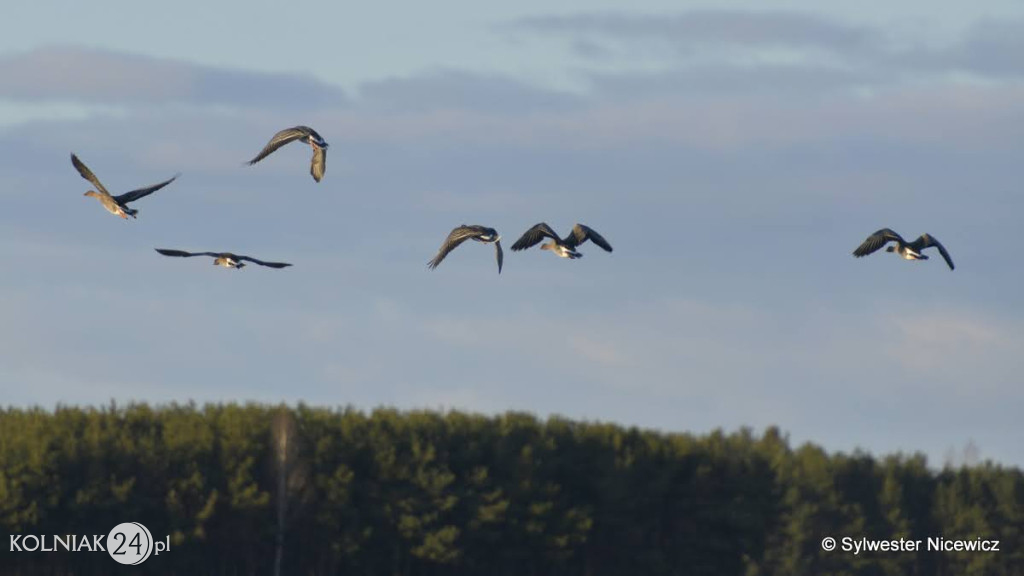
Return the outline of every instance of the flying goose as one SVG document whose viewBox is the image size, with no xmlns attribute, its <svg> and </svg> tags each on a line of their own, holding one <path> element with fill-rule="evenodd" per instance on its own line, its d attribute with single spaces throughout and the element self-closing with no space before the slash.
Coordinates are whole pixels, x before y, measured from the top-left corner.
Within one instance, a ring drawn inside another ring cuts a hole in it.
<svg viewBox="0 0 1024 576">
<path fill-rule="evenodd" d="M 896 252 L 903 258 L 907 260 L 927 260 L 928 256 L 921 253 L 925 248 L 936 247 L 941 255 L 948 265 L 950 270 L 954 270 L 954 264 L 949 254 L 941 243 L 931 235 L 925 233 L 912 242 L 908 243 L 898 234 L 891 229 L 885 228 L 875 232 L 864 241 L 852 254 L 856 257 L 862 257 L 873 253 L 891 241 L 897 243 L 886 247 L 886 252 Z"/>
<path fill-rule="evenodd" d="M 310 172 L 315 182 L 320 182 L 324 175 L 326 167 L 326 151 L 329 146 L 317 132 L 308 126 L 297 126 L 279 131 L 268 143 L 257 156 L 247 163 L 251 165 L 255 164 L 288 143 L 295 141 L 300 141 L 311 146 L 313 153 Z"/>
<path fill-rule="evenodd" d="M 181 257 L 204 256 L 209 256 L 215 258 L 213 265 L 239 269 L 245 266 L 244 260 L 263 266 L 274 268 L 285 268 L 293 264 L 276 262 L 266 262 L 247 256 L 230 253 L 200 252 L 193 253 L 180 250 L 155 248 L 158 253 L 167 256 Z"/>
<path fill-rule="evenodd" d="M 534 226 L 524 233 L 511 247 L 514 252 L 527 249 L 542 241 L 545 237 L 553 240 L 553 242 L 541 244 L 541 250 L 550 250 L 560 257 L 572 259 L 582 258 L 583 254 L 576 251 L 577 247 L 589 240 L 608 252 L 612 252 L 613 248 L 600 234 L 587 226 L 577 223 L 573 228 L 571 233 L 562 240 L 547 224 L 542 222 Z"/>
<path fill-rule="evenodd" d="M 500 242 L 500 236 L 495 229 L 477 225 L 464 225 L 454 228 L 442 244 L 436 256 L 428 262 L 428 268 L 435 269 L 451 251 L 468 239 L 484 243 L 494 243 L 495 251 L 499 274 L 501 273 L 503 258 L 503 253 Z"/>
<path fill-rule="evenodd" d="M 89 168 L 84 165 L 76 155 L 72 152 L 71 159 L 73 165 L 82 177 L 92 183 L 96 190 L 89 190 L 83 195 L 97 198 L 107 211 L 124 219 L 130 216 L 135 218 L 138 210 L 129 208 L 127 204 L 146 196 L 166 186 L 175 180 L 179 176 L 176 175 L 170 179 L 152 186 L 131 191 L 117 196 L 112 196 Z"/>
</svg>

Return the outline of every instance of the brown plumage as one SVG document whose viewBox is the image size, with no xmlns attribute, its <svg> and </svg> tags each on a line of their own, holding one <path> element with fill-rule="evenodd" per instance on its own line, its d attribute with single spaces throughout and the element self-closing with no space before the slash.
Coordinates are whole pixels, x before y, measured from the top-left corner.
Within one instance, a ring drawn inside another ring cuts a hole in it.
<svg viewBox="0 0 1024 576">
<path fill-rule="evenodd" d="M 500 275 L 503 262 L 503 253 L 500 242 L 500 236 L 495 229 L 477 225 L 468 225 L 464 224 L 452 230 L 441 246 L 437 254 L 427 265 L 431 269 L 435 269 L 448 254 L 465 241 L 471 239 L 478 242 L 494 244 L 498 270 Z"/>
<path fill-rule="evenodd" d="M 84 193 L 85 196 L 93 197 L 100 201 L 103 206 L 107 211 L 124 219 L 131 215 L 135 219 L 139 210 L 130 208 L 126 204 L 144 197 L 166 186 L 175 180 L 178 175 L 158 184 L 144 188 L 133 190 L 117 196 L 111 195 L 105 187 L 93 173 L 73 152 L 70 158 L 73 165 L 82 177 L 92 183 L 96 190 L 90 190 Z"/>
<path fill-rule="evenodd" d="M 326 151 L 329 145 L 315 130 L 306 126 L 298 126 L 282 130 L 275 134 L 258 155 L 248 162 L 249 166 L 255 164 L 283 146 L 294 141 L 300 141 L 311 146 L 313 151 L 310 172 L 315 182 L 320 182 L 325 174 L 326 164 Z"/>
</svg>

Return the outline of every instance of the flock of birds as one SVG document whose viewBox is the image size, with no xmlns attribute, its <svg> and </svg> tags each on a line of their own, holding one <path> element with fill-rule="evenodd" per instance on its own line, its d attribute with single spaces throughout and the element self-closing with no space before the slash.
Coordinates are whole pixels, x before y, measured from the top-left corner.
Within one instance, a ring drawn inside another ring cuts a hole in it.
<svg viewBox="0 0 1024 576">
<path fill-rule="evenodd" d="M 607 252 L 612 252 L 613 248 L 605 238 L 588 226 L 577 223 L 568 235 L 562 238 L 546 223 L 540 222 L 529 229 L 510 247 L 514 251 L 526 250 L 549 238 L 551 242 L 542 243 L 540 249 L 550 251 L 559 257 L 574 260 L 584 256 L 576 249 L 589 240 Z M 872 254 L 888 244 L 886 251 L 895 253 L 907 260 L 927 260 L 928 256 L 921 253 L 925 248 L 935 247 L 952 271 L 954 263 L 944 246 L 930 234 L 925 233 L 912 242 L 908 242 L 890 228 L 884 228 L 870 235 L 852 254 L 858 258 Z M 298 141 L 309 145 L 313 151 L 310 172 L 315 182 L 321 182 L 326 170 L 326 154 L 329 144 L 311 127 L 297 126 L 279 131 L 247 165 L 254 165 L 287 144 Z M 107 211 L 124 219 L 137 217 L 138 210 L 128 207 L 128 204 L 151 194 L 171 184 L 178 176 L 157 184 L 115 196 L 109 193 L 93 172 L 72 152 L 72 164 L 83 178 L 91 182 L 96 189 L 87 191 L 84 196 L 96 197 Z M 494 228 L 464 224 L 452 229 L 435 256 L 427 264 L 428 268 L 435 269 L 449 253 L 468 240 L 494 245 L 498 271 L 500 275 L 504 257 L 499 234 Z M 252 257 L 225 252 L 189 252 L 185 250 L 157 248 L 157 252 L 165 256 L 176 257 L 208 256 L 214 258 L 214 265 L 240 270 L 248 262 L 271 268 L 285 268 L 292 264 L 281 262 L 267 262 Z"/>
</svg>

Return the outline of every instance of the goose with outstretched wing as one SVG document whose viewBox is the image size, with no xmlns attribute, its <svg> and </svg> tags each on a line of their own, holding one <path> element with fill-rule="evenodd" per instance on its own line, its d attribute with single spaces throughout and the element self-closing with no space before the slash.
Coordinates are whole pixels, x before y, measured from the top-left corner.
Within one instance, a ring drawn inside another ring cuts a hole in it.
<svg viewBox="0 0 1024 576">
<path fill-rule="evenodd" d="M 928 256 L 922 253 L 925 248 L 936 247 L 951 270 L 955 269 L 954 263 L 944 246 L 936 239 L 928 233 L 922 235 L 912 242 L 906 242 L 899 234 L 888 228 L 883 228 L 870 235 L 859 247 L 854 250 L 853 255 L 859 258 L 873 253 L 890 243 L 895 243 L 886 247 L 886 252 L 895 252 L 906 260 L 927 260 Z"/>
<path fill-rule="evenodd" d="M 613 248 L 607 240 L 593 229 L 585 225 L 577 223 L 569 234 L 564 239 L 559 237 L 550 226 L 542 221 L 528 230 L 510 247 L 514 251 L 521 251 L 532 247 L 546 238 L 553 240 L 541 245 L 541 250 L 548 250 L 563 258 L 576 259 L 584 255 L 575 249 L 589 240 L 607 252 L 612 252 Z"/>
<path fill-rule="evenodd" d="M 176 179 L 178 175 L 158 184 L 124 193 L 116 196 L 110 194 L 94 173 L 72 152 L 71 159 L 73 165 L 81 176 L 92 184 L 96 189 L 85 192 L 84 196 L 95 197 L 107 211 L 124 219 L 128 217 L 137 218 L 138 209 L 129 208 L 127 204 L 149 195 L 168 185 Z"/>
<path fill-rule="evenodd" d="M 245 266 L 245 261 L 267 267 L 280 269 L 285 267 L 292 266 L 292 264 L 279 262 L 268 262 L 247 256 L 234 254 L 227 252 L 218 253 L 214 252 L 190 252 L 181 250 L 156 248 L 155 250 L 162 255 L 176 257 L 210 256 L 214 258 L 213 265 L 229 268 L 239 269 Z"/>
<path fill-rule="evenodd" d="M 311 146 L 313 153 L 310 172 L 315 182 L 320 182 L 325 174 L 326 164 L 326 151 L 329 145 L 314 129 L 306 126 L 298 126 L 282 130 L 275 134 L 257 156 L 247 163 L 253 165 L 265 158 L 283 146 L 295 141 L 300 141 Z"/>
<path fill-rule="evenodd" d="M 500 236 L 495 229 L 478 225 L 463 225 L 453 229 L 444 241 L 435 257 L 428 262 L 427 267 L 434 270 L 451 251 L 467 240 L 472 240 L 483 243 L 494 243 L 495 251 L 499 275 L 501 271 L 503 262 L 503 253 L 500 241 Z"/>
</svg>

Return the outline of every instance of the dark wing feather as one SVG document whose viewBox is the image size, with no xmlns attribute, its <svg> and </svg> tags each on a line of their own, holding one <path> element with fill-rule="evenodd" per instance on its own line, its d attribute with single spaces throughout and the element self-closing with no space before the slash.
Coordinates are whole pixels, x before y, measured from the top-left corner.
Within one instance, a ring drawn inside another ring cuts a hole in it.
<svg viewBox="0 0 1024 576">
<path fill-rule="evenodd" d="M 901 236 L 890 229 L 885 228 L 875 232 L 864 241 L 852 254 L 856 257 L 862 257 L 870 254 L 881 248 L 890 241 L 895 241 L 901 244 L 906 244 Z"/>
<path fill-rule="evenodd" d="M 199 252 L 193 253 L 181 250 L 169 249 L 162 249 L 156 248 L 155 250 L 159 253 L 166 256 L 182 257 L 203 256 L 219 257 L 219 253 L 207 252 Z"/>
<path fill-rule="evenodd" d="M 73 152 L 71 158 L 73 165 L 82 177 L 92 183 L 96 187 L 98 192 L 109 195 L 108 191 L 88 167 L 85 166 Z"/>
<path fill-rule="evenodd" d="M 495 244 L 496 257 L 498 268 L 499 275 L 501 273 L 503 262 L 503 251 L 501 246 L 500 241 L 496 241 Z"/>
<path fill-rule="evenodd" d="M 146 196 L 166 186 L 175 180 L 180 175 L 176 175 L 170 179 L 158 184 L 152 186 L 131 191 L 125 193 L 113 198 L 123 205 Z"/>
<path fill-rule="evenodd" d="M 518 251 L 527 249 L 542 241 L 545 237 L 553 239 L 557 243 L 562 243 L 562 241 L 552 229 L 547 224 L 542 222 L 537 224 L 525 232 L 511 247 L 511 251 Z"/>
<path fill-rule="evenodd" d="M 612 252 L 613 250 L 610 244 L 598 233 L 585 225 L 580 224 L 576 224 L 569 236 L 562 241 L 569 248 L 574 249 L 578 246 L 589 240 L 603 249 L 608 252 Z"/>
<path fill-rule="evenodd" d="M 265 147 L 261 151 L 257 156 L 248 162 L 249 165 L 253 165 L 283 146 L 289 143 L 307 136 L 307 132 L 298 127 L 294 127 L 282 130 L 275 134 Z"/>
<path fill-rule="evenodd" d="M 303 131 L 316 143 L 322 147 L 326 147 L 326 142 L 317 131 L 307 126 L 296 126 L 295 128 Z"/>
<path fill-rule="evenodd" d="M 325 173 L 326 165 L 326 149 L 318 146 L 314 148 L 311 164 L 311 175 L 316 182 L 320 182 Z"/>
<path fill-rule="evenodd" d="M 259 265 L 278 269 L 288 267 L 293 265 L 289 263 L 271 262 L 267 262 L 263 261 L 247 256 L 237 256 L 237 260 L 245 260 Z"/>
<path fill-rule="evenodd" d="M 475 226 L 467 226 L 463 225 L 452 230 L 441 246 L 436 256 L 427 263 L 428 268 L 433 269 L 437 267 L 449 253 L 466 240 L 483 234 L 480 228 Z"/>
<path fill-rule="evenodd" d="M 914 242 L 911 246 L 919 252 L 925 248 L 930 247 L 935 247 L 937 248 L 951 270 L 956 269 L 948 252 L 940 242 L 929 234 L 925 233 L 916 240 Z"/>
</svg>

